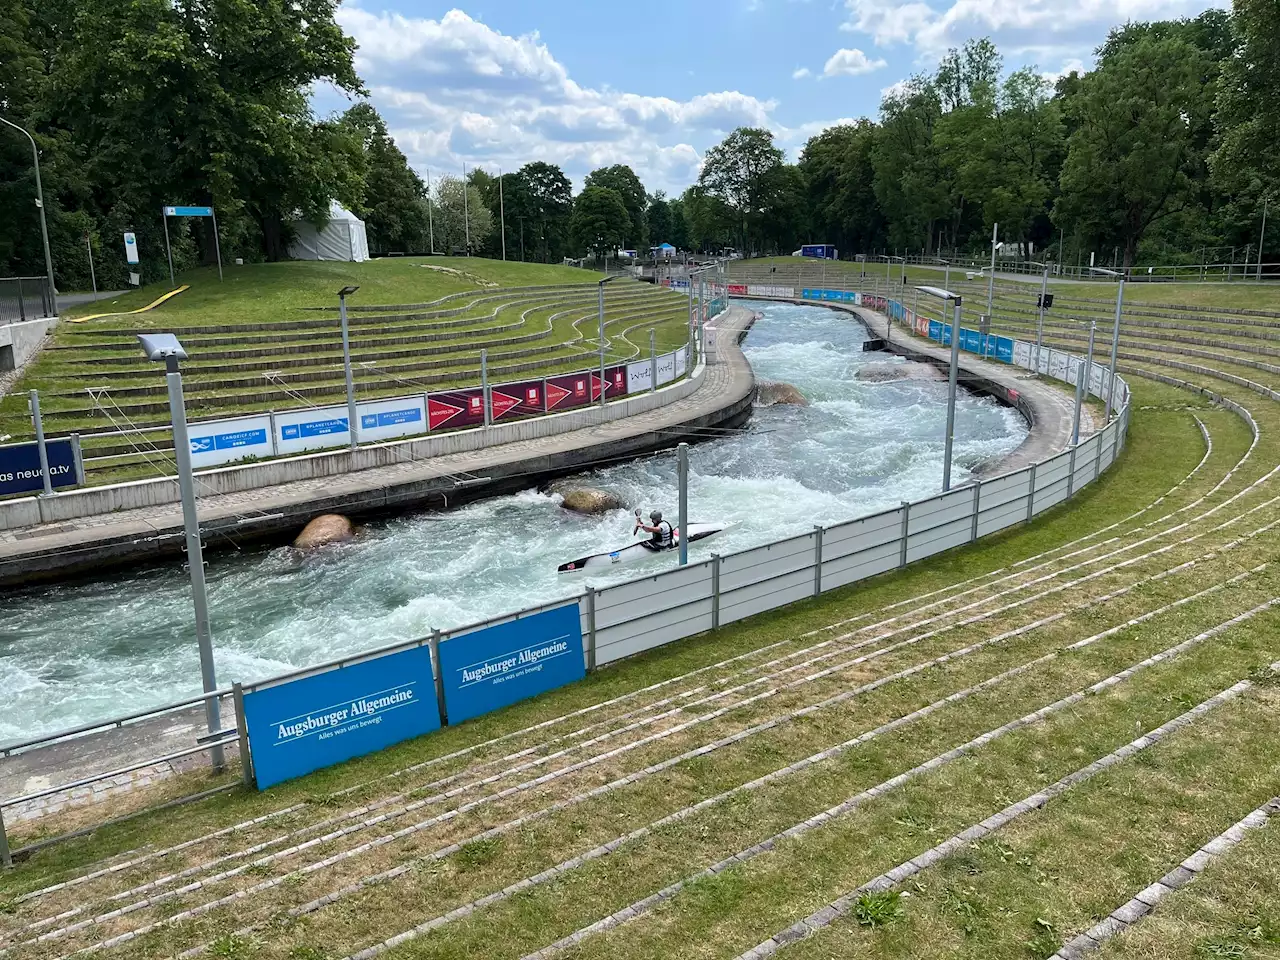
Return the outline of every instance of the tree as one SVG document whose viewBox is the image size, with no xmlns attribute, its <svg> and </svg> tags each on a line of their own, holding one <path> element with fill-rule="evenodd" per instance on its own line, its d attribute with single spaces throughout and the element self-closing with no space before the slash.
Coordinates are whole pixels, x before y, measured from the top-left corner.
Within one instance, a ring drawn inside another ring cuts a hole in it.
<svg viewBox="0 0 1280 960">
<path fill-rule="evenodd" d="M 950 220 L 958 221 L 963 208 L 953 200 L 953 185 L 934 141 L 934 133 L 942 114 L 942 104 L 936 88 L 929 77 L 916 76 L 902 88 L 891 92 L 882 100 L 880 129 L 872 153 L 875 194 L 888 223 L 887 240 L 890 245 L 905 248 L 931 246 L 939 225 Z"/>
<path fill-rule="evenodd" d="M 872 155 L 879 130 L 873 122 L 864 119 L 856 123 L 831 127 L 809 139 L 802 151 L 798 167 L 803 178 L 809 231 L 808 241 L 830 243 L 845 251 L 866 251 L 884 246 L 886 226 L 884 216 L 875 196 Z"/>
<path fill-rule="evenodd" d="M 350 108 L 342 117 L 342 123 L 352 128 L 360 139 L 363 150 L 364 166 L 362 201 L 354 211 L 365 220 L 371 252 L 381 254 L 396 251 L 405 252 L 425 249 L 427 244 L 428 220 L 423 202 L 426 196 L 425 186 L 389 135 L 383 120 L 370 103 L 362 102 Z"/>
<path fill-rule="evenodd" d="M 1181 209 L 1189 200 L 1192 180 L 1204 163 L 1204 154 L 1197 149 L 1196 133 L 1213 107 L 1213 88 L 1204 86 L 1202 78 L 1213 70 L 1204 53 L 1183 39 L 1145 37 L 1123 46 L 1100 62 L 1097 69 L 1081 78 L 1078 92 L 1067 106 L 1075 121 L 1060 179 L 1061 194 L 1054 209 L 1054 222 L 1079 229 L 1087 239 L 1106 248 L 1114 243 L 1123 250 L 1123 265 L 1133 265 L 1139 242 L 1155 222 Z"/>
<path fill-rule="evenodd" d="M 540 161 L 527 164 L 506 180 L 506 196 L 507 223 L 518 223 L 525 234 L 526 259 L 544 262 L 558 261 L 569 252 L 570 220 L 573 209 L 572 186 L 560 167 Z"/>
<path fill-rule="evenodd" d="M 1221 130 L 1221 142 L 1212 158 L 1213 177 L 1222 190 L 1237 193 L 1250 192 L 1255 198 L 1280 196 L 1280 154 L 1276 151 L 1280 140 L 1280 21 L 1273 3 L 1262 0 L 1235 0 L 1233 23 L 1239 51 L 1223 62 L 1221 81 L 1217 97 L 1218 125 Z"/>
<path fill-rule="evenodd" d="M 476 187 L 451 175 L 443 175 L 433 185 L 434 220 L 433 225 L 437 248 L 449 254 L 457 254 L 481 248 L 494 229 L 493 216 L 485 205 L 480 192 Z"/>
<path fill-rule="evenodd" d="M 621 242 L 625 249 L 638 249 L 647 245 L 645 214 L 647 202 L 647 193 L 642 183 L 630 166 L 619 164 L 597 169 L 586 175 L 583 188 L 600 187 L 612 189 L 619 195 L 627 212 L 630 223 L 629 231 Z"/>
<path fill-rule="evenodd" d="M 674 235 L 672 210 L 665 197 L 664 191 L 658 191 L 650 200 L 646 215 L 646 221 L 649 235 L 654 245 L 669 243 L 676 245 L 672 239 Z"/>
<path fill-rule="evenodd" d="M 725 205 L 735 216 L 741 230 L 740 248 L 748 252 L 753 232 L 751 228 L 762 210 L 772 173 L 783 161 L 783 152 L 774 145 L 772 133 L 764 129 L 740 127 L 707 152 L 697 185 L 704 195 Z"/>
<path fill-rule="evenodd" d="M 611 251 L 618 249 L 633 229 L 623 199 L 616 190 L 600 186 L 587 186 L 576 200 L 572 220 L 573 237 L 580 248 L 593 251 L 598 259 L 602 259 Z"/>
</svg>

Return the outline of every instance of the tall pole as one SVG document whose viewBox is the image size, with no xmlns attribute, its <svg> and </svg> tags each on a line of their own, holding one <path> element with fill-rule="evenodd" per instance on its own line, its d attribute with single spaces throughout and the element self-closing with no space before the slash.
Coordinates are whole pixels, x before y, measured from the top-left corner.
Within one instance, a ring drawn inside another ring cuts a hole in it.
<svg viewBox="0 0 1280 960">
<path fill-rule="evenodd" d="M 959 339 L 961 316 L 961 297 L 955 296 L 951 329 L 951 351 L 949 371 L 946 433 L 944 447 L 943 481 L 942 488 L 944 493 L 950 490 L 955 423 L 955 412 L 958 375 Z"/>
<path fill-rule="evenodd" d="M 217 225 L 216 216 L 211 205 L 210 210 L 210 214 L 214 236 L 215 250 L 219 273 L 220 282 L 223 282 L 223 268 L 220 253 L 220 244 Z"/>
<path fill-rule="evenodd" d="M 32 134 L 22 127 L 0 117 L 0 122 L 20 132 L 29 140 L 32 149 L 36 188 L 36 204 L 38 208 L 46 266 L 46 274 L 54 316 L 58 316 L 58 306 L 46 219 L 40 169 L 38 148 Z"/>
<path fill-rule="evenodd" d="M 950 288 L 949 277 L 951 264 L 948 260 L 945 265 L 944 284 L 944 289 L 949 290 Z"/>
<path fill-rule="evenodd" d="M 502 260 L 506 262 L 505 237 L 505 211 L 503 189 L 503 174 L 500 167 L 499 183 L 500 201 L 500 222 L 501 238 Z"/>
<path fill-rule="evenodd" d="M 39 463 L 42 476 L 44 496 L 53 496 L 53 491 L 45 438 L 39 401 L 38 390 L 29 390 L 29 405 L 37 444 Z"/>
<path fill-rule="evenodd" d="M 488 380 L 487 359 L 487 348 L 482 348 L 480 352 L 481 370 L 482 401 L 484 422 L 484 426 L 489 427 L 492 422 L 492 404 Z"/>
<path fill-rule="evenodd" d="M 604 280 L 598 282 L 598 324 L 600 392 L 599 403 L 602 408 L 605 404 L 605 347 L 606 343 L 605 336 Z"/>
<path fill-rule="evenodd" d="M 428 168 L 426 172 L 427 178 L 427 189 L 429 228 L 429 253 L 434 256 L 434 239 L 432 198 L 431 193 L 430 173 Z"/>
<path fill-rule="evenodd" d="M 168 217 L 162 207 L 162 220 L 164 227 L 164 231 L 166 250 L 171 279 L 171 287 L 176 287 L 176 282 L 170 240 L 167 225 Z"/>
<path fill-rule="evenodd" d="M 1116 378 L 1117 362 L 1125 280 L 1125 275 L 1122 273 L 1119 279 L 1111 348 L 1107 396 L 1104 403 L 1106 411 L 1105 423 L 1110 423 L 1112 417 L 1114 390 Z"/>
<path fill-rule="evenodd" d="M 650 356 L 651 388 L 650 392 L 656 391 L 657 387 L 658 371 L 656 348 L 656 333 L 654 329 L 650 327 L 649 334 Z"/>
<path fill-rule="evenodd" d="M 990 320 L 993 314 L 994 287 L 996 260 L 998 228 L 998 222 L 993 224 L 993 229 L 991 247 L 990 273 L 988 287 L 987 315 Z"/>
<path fill-rule="evenodd" d="M 679 562 L 681 566 L 687 565 L 688 559 L 688 538 L 687 534 L 688 518 L 688 444 L 682 441 L 678 446 L 678 518 L 679 540 Z"/>
<path fill-rule="evenodd" d="M 1258 253 L 1258 258 L 1256 279 L 1260 281 L 1262 275 L 1263 245 L 1265 241 L 1265 236 L 1268 200 L 1264 198 L 1264 205 Z"/>
<path fill-rule="evenodd" d="M 464 223 L 466 250 L 466 256 L 470 256 L 469 208 L 469 203 L 466 174 L 466 166 L 464 162 L 462 166 L 463 173 L 462 184 L 462 188 L 464 203 Z"/>
<path fill-rule="evenodd" d="M 216 674 L 213 654 L 201 538 L 195 499 L 190 444 L 188 435 L 182 382 L 177 357 L 166 357 L 167 372 L 166 376 L 173 428 L 173 435 L 183 513 L 188 565 L 191 582 L 203 691 L 209 694 L 217 689 Z M 211 695 L 205 702 L 207 733 L 214 734 L 221 730 L 219 699 Z M 221 771 L 224 762 L 223 749 L 220 744 L 211 749 L 211 761 L 215 771 Z"/>
<path fill-rule="evenodd" d="M 1047 284 L 1049 272 L 1049 267 L 1046 262 L 1044 269 L 1038 314 L 1038 319 L 1035 364 L 1035 372 L 1039 373 L 1040 362 L 1043 340 L 1045 305 L 1045 298 L 1047 294 Z"/>
<path fill-rule="evenodd" d="M 1078 368 L 1075 402 L 1073 416 L 1072 439 L 1072 447 L 1079 444 L 1080 427 L 1083 403 L 1088 394 L 1091 377 L 1092 358 L 1096 328 L 1096 322 L 1091 320 L 1087 354 L 1083 361 Z"/>
<path fill-rule="evenodd" d="M 91 235 L 86 232 L 86 243 L 88 255 L 88 259 L 91 275 L 91 284 L 95 302 L 97 299 L 96 274 L 94 267 L 91 240 Z"/>
<path fill-rule="evenodd" d="M 357 434 L 358 422 L 354 390 L 345 294 L 340 294 L 340 320 L 344 362 L 344 369 L 349 427 L 349 445 L 352 452 L 357 448 L 358 440 Z"/>
</svg>

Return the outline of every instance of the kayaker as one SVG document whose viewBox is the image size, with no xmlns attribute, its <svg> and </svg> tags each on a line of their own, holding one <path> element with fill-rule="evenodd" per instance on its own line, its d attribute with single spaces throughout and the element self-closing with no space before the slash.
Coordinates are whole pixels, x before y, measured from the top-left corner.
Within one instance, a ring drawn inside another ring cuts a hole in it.
<svg viewBox="0 0 1280 960">
<path fill-rule="evenodd" d="M 646 544 L 652 550 L 664 550 L 672 548 L 674 532 L 670 523 L 663 520 L 661 510 L 654 510 L 648 515 L 652 525 L 644 524 L 640 518 L 640 510 L 636 511 L 636 523 L 633 534 L 641 529 L 652 535 L 650 539 Z"/>
</svg>

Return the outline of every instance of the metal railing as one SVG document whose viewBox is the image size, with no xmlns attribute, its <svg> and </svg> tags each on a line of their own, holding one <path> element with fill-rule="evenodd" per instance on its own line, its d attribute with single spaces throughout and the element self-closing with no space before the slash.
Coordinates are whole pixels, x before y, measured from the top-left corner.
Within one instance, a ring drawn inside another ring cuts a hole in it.
<svg viewBox="0 0 1280 960">
<path fill-rule="evenodd" d="M 13 278 L 0 278 L 0 324 L 9 324 L 50 317 L 53 313 L 53 302 L 47 278 L 43 277 L 15 277 Z"/>
<path fill-rule="evenodd" d="M 1280 281 L 1280 263 L 1242 262 L 1130 266 L 1127 276 L 1129 282 L 1266 282 Z M 870 268 L 877 265 L 882 269 L 887 265 L 908 265 L 941 271 L 946 268 L 937 256 L 900 256 L 870 255 L 863 262 Z M 1087 263 L 1050 262 L 1050 279 L 1069 279 L 1104 283 L 1108 278 L 1092 270 Z M 996 259 L 996 273 L 1041 277 L 1045 268 L 1039 263 L 1018 259 Z M 952 273 L 971 273 L 985 277 L 990 273 L 990 260 L 978 257 L 957 256 L 942 258 L 950 261 Z"/>
</svg>

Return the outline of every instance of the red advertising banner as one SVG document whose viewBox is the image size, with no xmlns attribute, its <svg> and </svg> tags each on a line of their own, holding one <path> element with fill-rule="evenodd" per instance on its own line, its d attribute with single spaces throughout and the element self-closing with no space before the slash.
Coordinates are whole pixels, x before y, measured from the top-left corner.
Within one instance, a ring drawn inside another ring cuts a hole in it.
<svg viewBox="0 0 1280 960">
<path fill-rule="evenodd" d="M 605 368 L 605 401 L 627 395 L 627 378 L 625 365 L 611 368 Z M 600 388 L 601 381 L 598 374 L 591 374 L 591 401 L 599 401 L 601 393 Z"/>
<path fill-rule="evenodd" d="M 728 293 L 730 296 L 741 295 L 745 295 L 748 293 L 748 289 L 747 285 L 741 284 L 728 284 Z"/>
<path fill-rule="evenodd" d="M 449 429 L 484 424 L 483 394 L 479 387 L 432 394 L 427 397 L 428 415 L 428 430 L 433 431 L 443 428 Z"/>
<path fill-rule="evenodd" d="M 588 404 L 591 400 L 589 383 L 593 379 L 588 373 L 579 373 L 548 378 L 546 382 L 546 406 L 548 411 L 561 410 Z"/>
<path fill-rule="evenodd" d="M 535 380 L 491 386 L 492 417 L 495 422 L 505 417 L 509 419 L 542 413 L 544 409 L 543 404 L 543 380 Z"/>
</svg>

